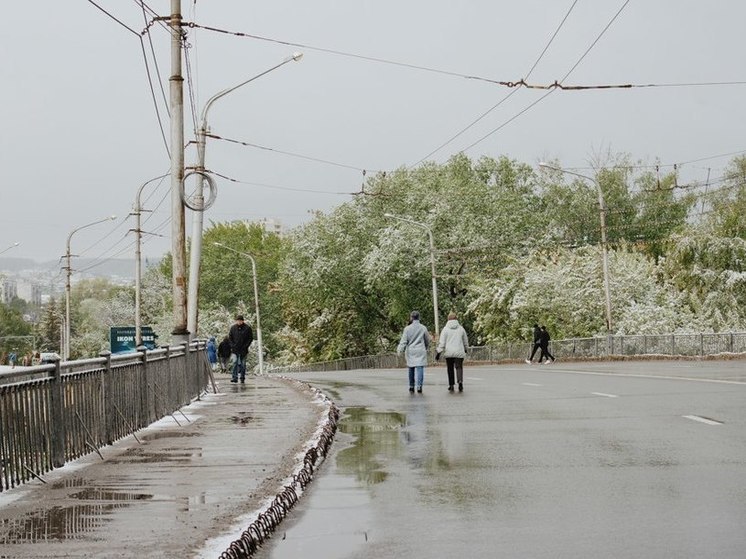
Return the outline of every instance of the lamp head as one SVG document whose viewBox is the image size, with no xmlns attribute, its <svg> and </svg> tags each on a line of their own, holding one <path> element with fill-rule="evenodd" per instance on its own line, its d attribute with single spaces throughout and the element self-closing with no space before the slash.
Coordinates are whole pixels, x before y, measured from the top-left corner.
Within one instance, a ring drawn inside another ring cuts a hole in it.
<svg viewBox="0 0 746 559">
<path fill-rule="evenodd" d="M 302 58 L 304 54 L 301 52 L 297 51 L 293 53 L 291 57 L 293 61 L 298 61 Z"/>
<path fill-rule="evenodd" d="M 387 212 L 383 214 L 385 215 L 383 216 L 391 218 L 395 217 L 397 217 L 392 214 Z"/>
<path fill-rule="evenodd" d="M 110 220 L 114 220 L 118 217 L 117 216 L 113 214 L 107 218 Z"/>
</svg>

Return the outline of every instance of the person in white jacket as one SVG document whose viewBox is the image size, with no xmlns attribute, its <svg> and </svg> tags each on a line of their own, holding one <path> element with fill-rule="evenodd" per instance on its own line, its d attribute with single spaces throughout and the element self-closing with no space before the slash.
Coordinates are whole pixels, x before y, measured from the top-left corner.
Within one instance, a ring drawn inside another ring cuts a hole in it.
<svg viewBox="0 0 746 559">
<path fill-rule="evenodd" d="M 464 328 L 458 323 L 456 312 L 451 312 L 448 317 L 448 321 L 442 331 L 440 337 L 437 348 L 438 356 L 443 355 L 446 359 L 448 379 L 448 390 L 454 392 L 454 368 L 455 370 L 459 392 L 463 392 L 463 363 L 468 346 L 468 338 Z"/>
</svg>

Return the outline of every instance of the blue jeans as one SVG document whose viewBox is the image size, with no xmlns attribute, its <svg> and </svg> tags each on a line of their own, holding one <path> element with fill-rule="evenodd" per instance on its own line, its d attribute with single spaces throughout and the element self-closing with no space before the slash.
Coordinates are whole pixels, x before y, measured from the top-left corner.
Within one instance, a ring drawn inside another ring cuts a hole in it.
<svg viewBox="0 0 746 559">
<path fill-rule="evenodd" d="M 415 386 L 415 372 L 416 374 L 416 384 L 419 389 L 423 386 L 424 378 L 424 366 L 417 366 L 415 367 L 408 367 L 409 384 L 410 388 Z"/>
<path fill-rule="evenodd" d="M 232 372 L 232 380 L 237 381 L 239 377 L 242 381 L 245 380 L 246 368 L 246 355 L 241 355 L 235 354 L 236 358 Z"/>
</svg>

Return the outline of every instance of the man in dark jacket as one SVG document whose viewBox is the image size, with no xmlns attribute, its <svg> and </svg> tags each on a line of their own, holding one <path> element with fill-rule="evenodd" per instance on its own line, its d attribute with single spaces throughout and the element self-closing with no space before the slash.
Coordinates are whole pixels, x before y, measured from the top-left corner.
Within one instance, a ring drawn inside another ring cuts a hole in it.
<svg viewBox="0 0 746 559">
<path fill-rule="evenodd" d="M 243 315 L 237 315 L 235 324 L 230 328 L 229 335 L 229 339 L 232 353 L 236 356 L 236 361 L 233 368 L 231 382 L 235 384 L 240 379 L 241 384 L 245 382 L 246 366 L 246 358 L 249 347 L 253 340 L 253 333 L 249 325 L 245 324 Z"/>
<path fill-rule="evenodd" d="M 220 365 L 221 372 L 226 373 L 228 372 L 228 366 L 232 352 L 231 349 L 231 345 L 228 336 L 225 337 L 218 346 L 217 352 Z"/>
<path fill-rule="evenodd" d="M 533 346 L 529 358 L 524 361 L 528 364 L 531 364 L 534 356 L 541 346 L 541 334 L 542 332 L 538 324 L 533 324 Z"/>
</svg>

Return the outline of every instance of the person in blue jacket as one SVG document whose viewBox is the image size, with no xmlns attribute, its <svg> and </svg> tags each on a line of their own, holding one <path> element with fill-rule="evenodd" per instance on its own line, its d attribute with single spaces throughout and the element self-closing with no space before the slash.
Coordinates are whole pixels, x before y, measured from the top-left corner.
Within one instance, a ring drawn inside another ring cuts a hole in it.
<svg viewBox="0 0 746 559">
<path fill-rule="evenodd" d="M 426 327 L 419 322 L 420 316 L 419 311 L 412 311 L 410 315 L 411 322 L 404 330 L 396 352 L 399 354 L 405 353 L 408 368 L 409 382 L 409 390 L 412 394 L 415 390 L 415 380 L 417 392 L 422 393 L 424 378 L 424 368 L 427 364 L 427 352 L 431 339 Z"/>
<path fill-rule="evenodd" d="M 206 346 L 207 356 L 212 370 L 215 370 L 218 361 L 217 357 L 217 353 L 216 338 L 213 336 L 209 338 Z"/>
</svg>

